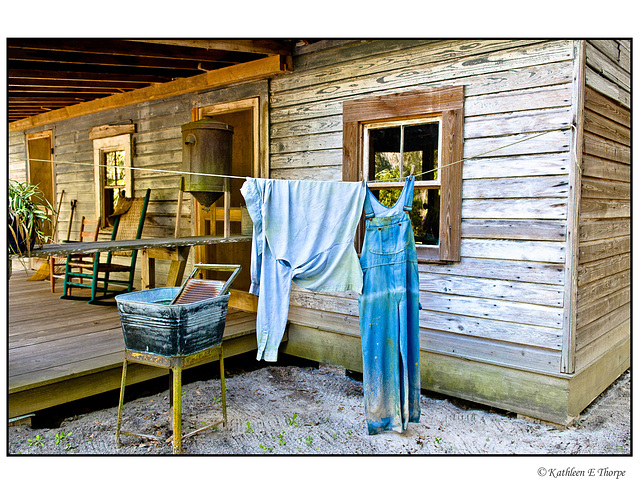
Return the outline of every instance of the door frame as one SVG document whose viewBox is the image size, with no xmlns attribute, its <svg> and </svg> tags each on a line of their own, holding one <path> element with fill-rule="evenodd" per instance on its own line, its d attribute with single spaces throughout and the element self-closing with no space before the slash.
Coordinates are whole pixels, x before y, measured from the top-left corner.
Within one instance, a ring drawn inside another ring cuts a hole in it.
<svg viewBox="0 0 640 495">
<path fill-rule="evenodd" d="M 26 165 L 26 178 L 28 182 L 31 182 L 31 158 L 29 155 L 29 141 L 46 138 L 48 138 L 50 146 L 49 145 L 50 153 L 49 151 L 50 170 L 51 184 L 52 198 L 50 198 L 52 206 L 55 206 L 56 193 L 53 157 L 53 130 L 45 130 L 39 132 L 26 134 L 26 154 L 27 160 Z"/>
<path fill-rule="evenodd" d="M 198 120 L 207 117 L 211 117 L 216 115 L 232 113 L 241 111 L 252 110 L 253 137 L 253 177 L 264 177 L 261 167 L 263 162 L 261 159 L 261 148 L 260 123 L 259 119 L 260 109 L 260 97 L 254 97 L 234 101 L 215 104 L 205 106 L 194 109 L 194 120 Z"/>
<path fill-rule="evenodd" d="M 56 208 L 57 199 L 53 148 L 53 130 L 45 130 L 37 132 L 25 134 L 26 173 L 25 174 L 27 182 L 31 183 L 31 162 L 29 141 L 48 138 L 49 142 L 49 161 L 51 185 L 51 198 L 47 198 L 53 208 Z M 29 262 L 29 266 L 31 269 L 35 269 L 39 266 L 40 261 L 30 257 Z M 49 215 L 52 236 L 57 235 L 53 230 L 54 216 L 53 212 Z M 52 240 L 55 242 L 55 238 Z"/>
<path fill-rule="evenodd" d="M 207 105 L 193 109 L 192 114 L 193 122 L 206 117 L 210 117 L 237 112 L 250 110 L 252 114 L 253 156 L 253 177 L 259 177 L 263 176 L 262 168 L 264 163 L 261 156 L 265 147 L 260 145 L 264 142 L 259 130 L 264 127 L 260 120 L 260 97 L 256 96 L 237 100 Z M 201 220 L 201 214 L 197 202 L 193 198 L 192 209 L 194 213 L 193 222 L 193 235 L 199 235 L 198 230 Z M 204 246 L 196 249 L 196 258 L 202 260 L 204 257 Z"/>
</svg>

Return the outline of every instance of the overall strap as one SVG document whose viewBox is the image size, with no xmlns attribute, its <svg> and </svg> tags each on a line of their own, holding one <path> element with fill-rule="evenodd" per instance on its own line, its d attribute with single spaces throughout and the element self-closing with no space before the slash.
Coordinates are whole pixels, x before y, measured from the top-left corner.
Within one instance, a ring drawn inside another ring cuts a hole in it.
<svg viewBox="0 0 640 495">
<path fill-rule="evenodd" d="M 412 210 L 413 199 L 414 195 L 414 187 L 415 177 L 416 176 L 412 175 L 406 179 L 405 184 L 403 191 L 404 196 L 404 203 L 403 210 L 407 212 Z"/>
<path fill-rule="evenodd" d="M 364 204 L 364 208 L 365 218 L 368 219 L 375 217 L 375 214 L 371 203 L 370 196 L 371 192 L 368 187 L 365 186 L 366 188 Z"/>
</svg>

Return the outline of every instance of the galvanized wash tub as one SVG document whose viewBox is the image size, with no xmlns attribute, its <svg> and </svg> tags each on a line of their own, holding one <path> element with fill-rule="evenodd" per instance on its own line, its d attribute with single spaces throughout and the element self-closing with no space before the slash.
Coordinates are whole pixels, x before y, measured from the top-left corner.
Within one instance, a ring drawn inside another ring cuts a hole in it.
<svg viewBox="0 0 640 495">
<path fill-rule="evenodd" d="M 116 301 L 122 325 L 125 347 L 128 350 L 157 354 L 163 356 L 185 356 L 220 344 L 224 331 L 229 298 L 228 289 L 240 270 L 238 265 L 206 265 L 198 264 L 183 286 L 160 288 L 118 295 Z M 192 278 L 197 271 L 202 268 L 217 270 L 236 270 L 225 284 L 217 281 L 199 280 Z M 179 302 L 183 300 L 190 301 L 199 297 L 188 297 L 189 289 L 194 286 L 194 291 L 200 291 L 203 286 L 211 287 L 216 296 L 206 298 L 192 302 Z"/>
</svg>

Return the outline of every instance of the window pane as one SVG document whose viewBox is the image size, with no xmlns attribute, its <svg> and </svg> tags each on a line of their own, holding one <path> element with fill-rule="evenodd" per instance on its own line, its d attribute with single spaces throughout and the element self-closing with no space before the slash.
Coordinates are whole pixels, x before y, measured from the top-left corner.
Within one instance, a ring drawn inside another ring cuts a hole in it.
<svg viewBox="0 0 640 495">
<path fill-rule="evenodd" d="M 395 205 L 399 197 L 402 190 L 400 189 L 382 189 L 374 192 L 374 194 L 377 198 L 381 204 L 387 207 L 391 207 Z"/>
<path fill-rule="evenodd" d="M 389 180 L 400 177 L 400 126 L 395 128 L 373 129 L 369 130 L 370 158 L 374 162 L 369 164 L 369 180 Z"/>
<path fill-rule="evenodd" d="M 123 168 L 124 164 L 124 150 L 114 151 L 104 153 L 105 173 L 105 182 L 108 187 L 125 186 L 125 169 Z"/>
<path fill-rule="evenodd" d="M 439 189 L 415 189 L 414 194 L 413 207 L 410 215 L 414 232 L 416 244 L 429 245 L 439 245 L 440 205 L 440 193 Z"/>
<path fill-rule="evenodd" d="M 412 166 L 414 166 L 414 173 L 417 174 L 437 168 L 438 152 L 438 142 L 439 124 L 436 122 L 413 125 L 406 125 L 404 129 L 404 176 L 409 176 Z M 419 180 L 433 180 L 437 179 L 437 172 L 430 172 L 421 176 Z"/>
</svg>

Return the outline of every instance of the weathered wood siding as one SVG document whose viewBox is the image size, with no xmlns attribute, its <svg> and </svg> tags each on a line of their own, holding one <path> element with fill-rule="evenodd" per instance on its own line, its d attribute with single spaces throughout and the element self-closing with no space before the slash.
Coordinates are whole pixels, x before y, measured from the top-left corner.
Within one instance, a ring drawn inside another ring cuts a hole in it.
<svg viewBox="0 0 640 495">
<path fill-rule="evenodd" d="M 8 134 L 8 178 L 12 180 L 21 181 L 25 181 L 27 177 L 26 165 L 27 161 L 26 142 L 26 136 L 22 133 L 13 132 Z"/>
<path fill-rule="evenodd" d="M 586 43 L 587 61 L 584 122 L 584 136 L 580 214 L 577 323 L 576 340 L 576 370 L 584 368 L 630 335 L 631 247 L 630 231 L 631 215 L 630 81 L 630 47 L 628 41 L 599 40 Z"/>
<path fill-rule="evenodd" d="M 294 72 L 271 81 L 271 178 L 340 180 L 342 161 L 342 104 L 346 99 L 439 86 L 465 85 L 464 151 L 461 262 L 450 264 L 420 264 L 420 282 L 422 310 L 420 315 L 421 345 L 425 350 L 523 369 L 560 373 L 563 322 L 563 297 L 568 185 L 573 57 L 573 41 L 500 40 L 458 41 L 387 40 L 341 44 L 322 52 L 302 54 L 294 59 Z M 289 318 L 295 324 L 359 336 L 357 296 L 317 295 L 293 287 Z M 551 132 L 488 154 L 483 154 L 543 131 Z"/>
<path fill-rule="evenodd" d="M 606 39 L 602 40 L 588 40 L 586 47 L 586 69 L 585 73 L 586 85 L 617 102 L 625 108 L 630 109 L 631 103 L 631 39 L 623 40 Z"/>
<path fill-rule="evenodd" d="M 82 215 L 94 219 L 98 214 L 95 209 L 94 168 L 86 165 L 94 163 L 93 143 L 88 132 L 95 126 L 110 124 L 134 123 L 132 166 L 144 170 L 133 170 L 133 186 L 135 196 L 142 196 L 148 187 L 152 190 L 142 237 L 161 237 L 172 236 L 174 232 L 179 179 L 179 175 L 167 174 L 143 169 L 180 170 L 182 157 L 181 125 L 191 121 L 191 94 L 101 112 L 30 130 L 29 133 L 47 129 L 53 129 L 53 138 L 56 205 L 64 189 L 64 196 L 59 218 L 58 239 L 65 239 L 68 227 L 72 200 L 78 200 L 71 231 L 71 240 L 77 239 Z M 9 144 L 10 177 L 24 180 L 26 166 L 25 133 L 11 133 Z M 191 196 L 185 193 L 182 214 L 181 235 L 192 235 L 191 224 Z M 158 259 L 156 264 L 159 280 L 163 280 L 169 263 Z M 136 287 L 140 279 L 136 276 Z"/>
</svg>

